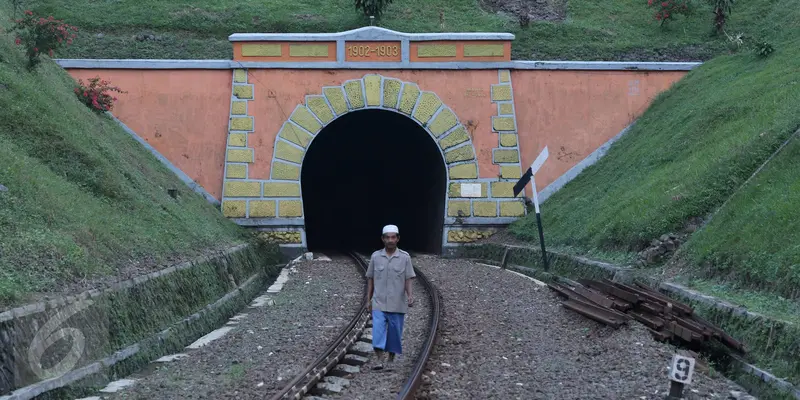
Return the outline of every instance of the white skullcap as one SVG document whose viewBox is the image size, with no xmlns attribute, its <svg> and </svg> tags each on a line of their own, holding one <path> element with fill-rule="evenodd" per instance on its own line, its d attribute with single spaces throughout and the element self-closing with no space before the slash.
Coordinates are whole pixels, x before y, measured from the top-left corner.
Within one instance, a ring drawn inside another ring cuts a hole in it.
<svg viewBox="0 0 800 400">
<path fill-rule="evenodd" d="M 399 230 L 397 226 L 395 225 L 387 225 L 383 227 L 383 234 L 390 233 L 394 233 L 399 234 Z"/>
</svg>

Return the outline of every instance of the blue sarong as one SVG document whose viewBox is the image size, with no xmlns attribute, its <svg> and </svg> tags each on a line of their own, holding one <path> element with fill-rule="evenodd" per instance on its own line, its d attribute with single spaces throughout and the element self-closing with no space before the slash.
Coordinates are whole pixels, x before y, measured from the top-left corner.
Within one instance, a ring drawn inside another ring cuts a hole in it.
<svg viewBox="0 0 800 400">
<path fill-rule="evenodd" d="M 398 354 L 402 354 L 402 336 L 405 314 L 399 313 L 383 312 L 379 310 L 373 309 L 372 312 L 373 325 L 372 338 L 373 347 L 379 349 L 392 353 Z"/>
</svg>

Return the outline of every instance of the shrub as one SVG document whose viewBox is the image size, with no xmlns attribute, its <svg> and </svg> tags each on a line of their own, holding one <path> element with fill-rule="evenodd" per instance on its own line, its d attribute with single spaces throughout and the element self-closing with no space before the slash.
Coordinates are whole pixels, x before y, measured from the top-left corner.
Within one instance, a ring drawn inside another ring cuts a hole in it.
<svg viewBox="0 0 800 400">
<path fill-rule="evenodd" d="M 763 41 L 756 43 L 755 50 L 756 54 L 761 57 L 766 57 L 770 55 L 774 50 L 773 46 L 768 42 L 764 41 Z"/>
<path fill-rule="evenodd" d="M 49 56 L 53 56 L 55 50 L 60 47 L 70 45 L 77 35 L 78 28 L 64 23 L 60 20 L 56 20 L 51 16 L 46 19 L 34 16 L 33 12 L 28 10 L 24 12 L 23 18 L 14 20 L 15 24 L 10 30 L 17 33 L 15 44 L 25 46 L 29 69 L 33 69 L 40 61 L 39 57 L 43 52 L 47 52 Z"/>
<path fill-rule="evenodd" d="M 668 21 L 673 19 L 677 15 L 689 15 L 692 11 L 692 5 L 691 0 L 664 0 L 660 1 L 656 0 L 648 0 L 648 7 L 656 7 L 657 9 L 654 15 L 654 19 L 658 20 L 662 26 Z"/>
<path fill-rule="evenodd" d="M 709 0 L 713 8 L 713 12 L 715 16 L 714 21 L 714 26 L 717 32 L 722 32 L 723 28 L 728 16 L 731 14 L 732 7 L 735 0 Z"/>
<path fill-rule="evenodd" d="M 361 10 L 366 16 L 374 16 L 378 19 L 382 15 L 388 5 L 391 4 L 392 0 L 355 0 L 355 6 L 357 10 Z"/>
<path fill-rule="evenodd" d="M 128 93 L 115 86 L 110 86 L 110 82 L 100 79 L 100 77 L 96 77 L 88 80 L 90 85 L 85 85 L 83 81 L 79 79 L 78 84 L 74 91 L 79 100 L 89 107 L 93 111 L 100 113 L 112 110 L 116 98 L 109 92 Z"/>
</svg>

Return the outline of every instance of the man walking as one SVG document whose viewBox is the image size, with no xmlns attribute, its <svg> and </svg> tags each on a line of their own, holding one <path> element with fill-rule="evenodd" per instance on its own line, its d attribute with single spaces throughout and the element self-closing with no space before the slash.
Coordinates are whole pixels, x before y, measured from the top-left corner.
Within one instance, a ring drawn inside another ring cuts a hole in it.
<svg viewBox="0 0 800 400">
<path fill-rule="evenodd" d="M 372 254 L 366 276 L 368 280 L 368 306 L 372 313 L 373 327 L 372 340 L 378 363 L 373 369 L 384 369 L 383 361 L 384 355 L 388 351 L 388 366 L 392 365 L 396 354 L 402 354 L 402 335 L 405 314 L 413 303 L 412 292 L 412 284 L 415 273 L 408 253 L 397 248 L 399 237 L 398 227 L 394 225 L 388 225 L 383 228 L 382 237 L 384 248 Z"/>
</svg>

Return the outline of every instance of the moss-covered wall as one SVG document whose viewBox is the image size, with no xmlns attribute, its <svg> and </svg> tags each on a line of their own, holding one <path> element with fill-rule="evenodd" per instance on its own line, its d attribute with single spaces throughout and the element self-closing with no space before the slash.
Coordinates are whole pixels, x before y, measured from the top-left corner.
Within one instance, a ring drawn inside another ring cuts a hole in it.
<svg viewBox="0 0 800 400">
<path fill-rule="evenodd" d="M 118 284 L 106 291 L 93 291 L 61 301 L 51 301 L 46 309 L 0 322 L 0 339 L 4 350 L 0 381 L 1 394 L 82 368 L 126 348 L 125 360 L 102 372 L 113 376 L 125 375 L 144 363 L 158 356 L 181 348 L 212 328 L 221 324 L 260 292 L 268 279 L 277 275 L 282 260 L 278 246 L 255 242 L 246 246 L 240 246 L 214 257 L 204 257 L 172 268 L 168 271 L 151 274 Z M 16 314 L 26 314 L 20 308 Z"/>
</svg>

